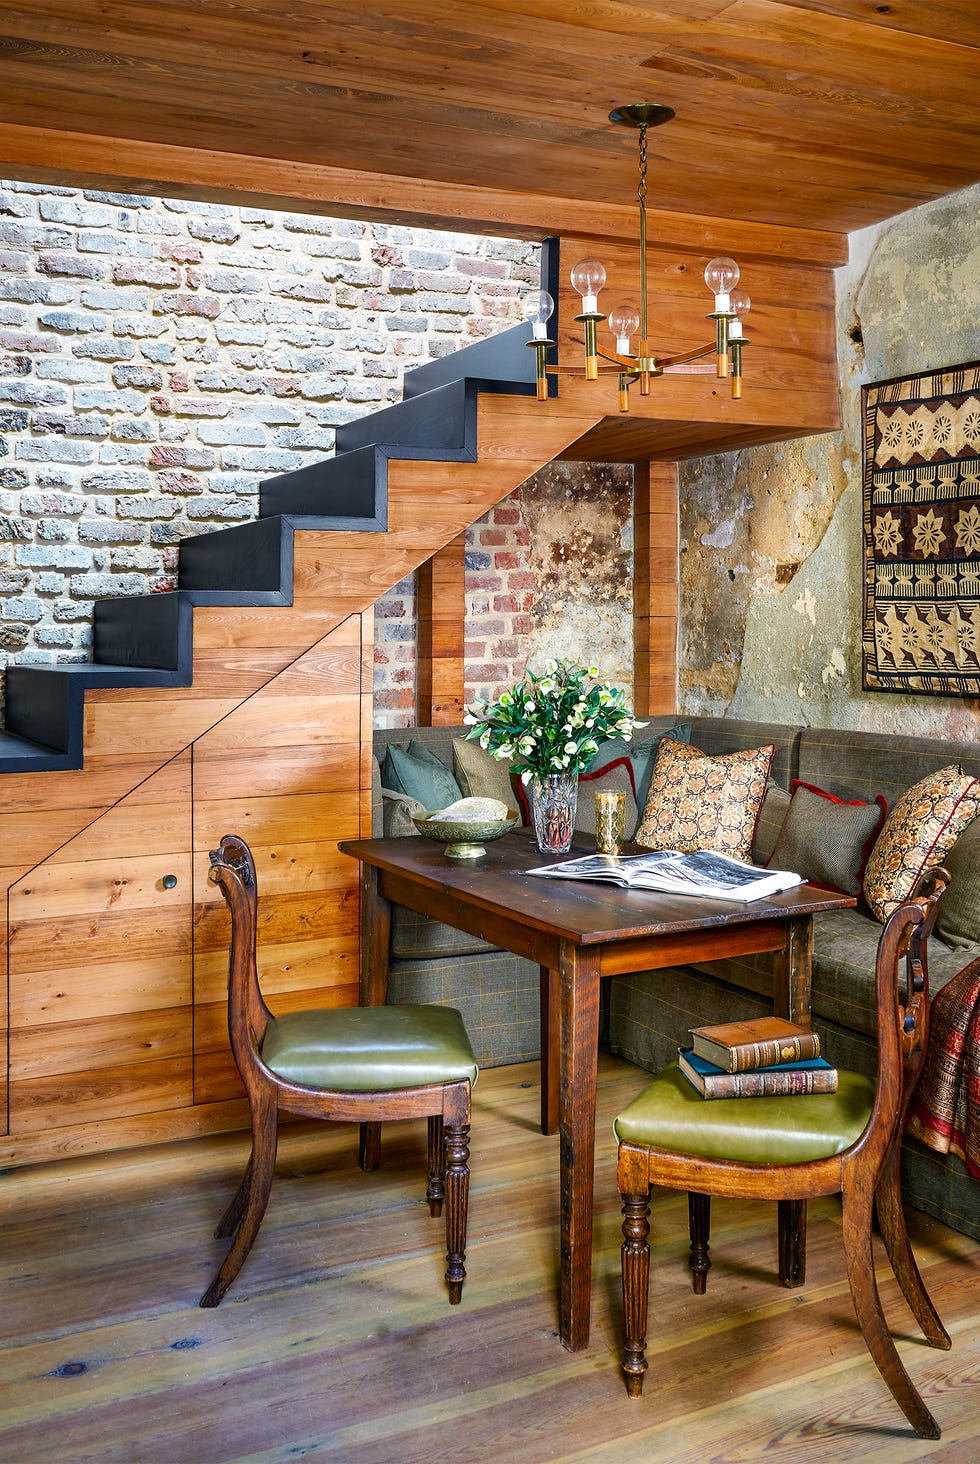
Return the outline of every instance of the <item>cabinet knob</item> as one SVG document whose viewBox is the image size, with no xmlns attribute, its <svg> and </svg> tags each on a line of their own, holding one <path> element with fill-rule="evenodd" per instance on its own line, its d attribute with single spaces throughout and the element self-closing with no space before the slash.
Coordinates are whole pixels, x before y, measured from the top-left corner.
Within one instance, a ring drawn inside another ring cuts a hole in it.
<svg viewBox="0 0 980 1464">
<path fill-rule="evenodd" d="M 174 874 L 168 874 L 163 877 L 162 881 L 163 889 L 170 890 L 176 887 L 178 883 L 178 877 Z"/>
</svg>

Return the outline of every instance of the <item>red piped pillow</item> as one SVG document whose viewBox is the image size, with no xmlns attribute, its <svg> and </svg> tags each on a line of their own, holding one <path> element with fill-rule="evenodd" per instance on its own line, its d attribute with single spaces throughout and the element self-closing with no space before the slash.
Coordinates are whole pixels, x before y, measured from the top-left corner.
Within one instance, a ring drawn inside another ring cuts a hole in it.
<svg viewBox="0 0 980 1464">
<path fill-rule="evenodd" d="M 633 770 L 629 756 L 615 758 L 599 766 L 594 763 L 587 772 L 579 775 L 575 830 L 595 837 L 595 792 L 602 790 L 624 791 L 626 795 L 626 837 L 632 838 L 638 817 Z M 530 801 L 530 787 L 517 778 L 514 786 L 524 826 L 532 824 Z"/>
<path fill-rule="evenodd" d="M 792 870 L 817 887 L 852 895 L 860 894 L 866 863 L 888 812 L 885 799 L 879 794 L 871 804 L 858 800 L 842 800 L 813 785 L 794 779 L 792 800 L 768 862 L 771 868 Z"/>
<path fill-rule="evenodd" d="M 863 883 L 865 896 L 876 917 L 883 922 L 900 903 L 911 894 L 921 873 L 931 865 L 939 865 L 961 833 L 980 813 L 980 780 L 965 774 L 954 764 L 927 776 L 901 796 L 889 814 L 868 860 Z"/>
</svg>

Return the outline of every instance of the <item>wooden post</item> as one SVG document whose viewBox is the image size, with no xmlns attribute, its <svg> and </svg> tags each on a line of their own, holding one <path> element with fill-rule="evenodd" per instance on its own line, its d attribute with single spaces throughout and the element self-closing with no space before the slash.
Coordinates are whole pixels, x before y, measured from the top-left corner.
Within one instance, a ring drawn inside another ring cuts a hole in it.
<svg viewBox="0 0 980 1464">
<path fill-rule="evenodd" d="M 419 568 L 417 584 L 418 623 L 417 718 L 420 725 L 455 725 L 463 721 L 464 709 L 465 532 L 455 538 Z"/>
<path fill-rule="evenodd" d="M 643 462 L 634 463 L 634 706 L 639 717 L 676 712 L 677 673 L 676 660 L 678 596 L 677 464 Z"/>
</svg>

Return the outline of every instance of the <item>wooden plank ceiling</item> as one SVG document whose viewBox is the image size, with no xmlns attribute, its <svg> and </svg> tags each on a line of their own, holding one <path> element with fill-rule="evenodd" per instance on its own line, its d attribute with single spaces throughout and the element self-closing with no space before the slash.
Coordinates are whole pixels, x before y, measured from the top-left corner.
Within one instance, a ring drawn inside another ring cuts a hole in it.
<svg viewBox="0 0 980 1464">
<path fill-rule="evenodd" d="M 87 155 L 92 173 L 109 172 L 91 138 L 119 143 L 120 170 L 138 156 L 147 184 L 182 180 L 168 148 L 190 148 L 295 166 L 431 183 L 436 215 L 441 189 L 478 188 L 489 196 L 559 198 L 599 207 L 633 203 L 636 183 L 635 138 L 606 121 L 613 105 L 643 99 L 670 104 L 678 118 L 651 136 L 651 205 L 669 211 L 847 233 L 980 179 L 980 5 L 974 0 L 703 0 L 482 0 L 339 4 L 292 0 L 22 0 L 0 4 L 0 171 L 51 177 L 56 159 L 75 177 Z M 498 222 L 528 216 L 516 207 L 500 209 Z"/>
</svg>

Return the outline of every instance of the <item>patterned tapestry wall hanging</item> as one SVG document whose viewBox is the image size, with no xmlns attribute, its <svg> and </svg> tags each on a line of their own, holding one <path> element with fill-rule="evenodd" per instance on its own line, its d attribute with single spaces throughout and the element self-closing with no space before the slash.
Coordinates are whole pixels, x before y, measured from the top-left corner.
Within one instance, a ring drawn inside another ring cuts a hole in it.
<svg viewBox="0 0 980 1464">
<path fill-rule="evenodd" d="M 866 387 L 863 394 L 865 611 L 863 645 L 863 682 L 865 689 L 959 696 L 980 696 L 980 362 L 932 373 L 896 379 Z"/>
</svg>

